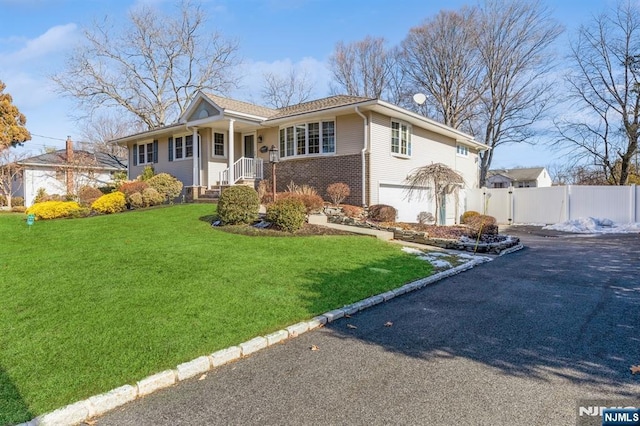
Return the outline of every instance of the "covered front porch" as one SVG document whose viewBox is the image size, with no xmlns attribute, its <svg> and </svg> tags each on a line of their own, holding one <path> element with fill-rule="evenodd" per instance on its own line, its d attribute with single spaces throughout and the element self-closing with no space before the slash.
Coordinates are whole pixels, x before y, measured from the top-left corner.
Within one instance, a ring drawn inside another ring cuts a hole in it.
<svg viewBox="0 0 640 426">
<path fill-rule="evenodd" d="M 200 142 L 197 154 L 193 158 L 193 194 L 196 196 L 208 190 L 220 190 L 221 187 L 240 184 L 251 185 L 264 178 L 264 163 L 268 158 L 268 147 L 277 143 L 277 130 L 263 128 L 262 123 L 270 111 L 241 111 L 250 108 L 243 103 L 235 101 L 230 105 L 222 106 L 213 101 L 219 99 L 209 95 L 201 95 L 183 115 L 183 121 Z M 252 114 L 248 112 L 262 112 L 265 116 Z"/>
</svg>

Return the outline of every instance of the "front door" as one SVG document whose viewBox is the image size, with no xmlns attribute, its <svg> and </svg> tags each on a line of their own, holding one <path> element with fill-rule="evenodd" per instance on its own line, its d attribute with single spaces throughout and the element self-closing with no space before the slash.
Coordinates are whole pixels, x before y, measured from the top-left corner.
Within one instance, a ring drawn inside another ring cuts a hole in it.
<svg viewBox="0 0 640 426">
<path fill-rule="evenodd" d="M 249 158 L 255 158 L 255 149 L 254 145 L 255 135 L 251 134 L 252 135 L 244 135 L 243 137 L 243 141 L 244 157 Z"/>
</svg>

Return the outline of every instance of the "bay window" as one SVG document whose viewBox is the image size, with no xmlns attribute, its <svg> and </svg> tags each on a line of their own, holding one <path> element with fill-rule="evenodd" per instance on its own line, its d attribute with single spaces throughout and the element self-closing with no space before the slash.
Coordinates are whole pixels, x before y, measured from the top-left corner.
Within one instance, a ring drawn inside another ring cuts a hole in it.
<svg viewBox="0 0 640 426">
<path fill-rule="evenodd" d="M 320 122 L 301 123 L 291 126 L 281 128 L 279 132 L 280 156 L 285 157 L 300 156 L 318 154 L 331 154 L 335 153 L 335 121 L 318 121 Z"/>
</svg>

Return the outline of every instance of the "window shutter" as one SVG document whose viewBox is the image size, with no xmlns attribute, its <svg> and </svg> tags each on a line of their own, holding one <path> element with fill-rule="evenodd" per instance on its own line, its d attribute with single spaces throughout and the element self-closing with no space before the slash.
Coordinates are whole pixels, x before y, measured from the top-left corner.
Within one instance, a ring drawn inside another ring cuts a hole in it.
<svg viewBox="0 0 640 426">
<path fill-rule="evenodd" d="M 135 144 L 133 146 L 133 165 L 136 166 L 138 165 L 138 146 L 139 145 Z"/>
<path fill-rule="evenodd" d="M 169 154 L 168 161 L 172 162 L 174 158 L 173 155 L 174 155 L 173 150 L 173 138 L 171 137 L 168 138 Z"/>
<path fill-rule="evenodd" d="M 197 156 L 199 157 L 201 156 L 200 151 L 200 137 L 198 133 L 197 140 Z"/>
<path fill-rule="evenodd" d="M 153 161 L 154 163 L 158 163 L 158 140 L 154 140 L 153 143 Z"/>
</svg>

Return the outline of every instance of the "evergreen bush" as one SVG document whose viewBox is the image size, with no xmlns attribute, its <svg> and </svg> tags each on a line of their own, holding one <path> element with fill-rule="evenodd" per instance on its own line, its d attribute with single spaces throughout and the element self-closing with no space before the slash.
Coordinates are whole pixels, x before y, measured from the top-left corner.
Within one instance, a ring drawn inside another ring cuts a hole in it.
<svg viewBox="0 0 640 426">
<path fill-rule="evenodd" d="M 280 229 L 287 232 L 294 232 L 300 229 L 303 225 L 306 219 L 306 209 L 304 204 L 299 198 L 293 197 L 289 197 L 285 198 L 281 198 L 267 206 L 266 219 Z"/>
<path fill-rule="evenodd" d="M 162 195 L 164 199 L 172 203 L 174 199 L 180 195 L 183 188 L 183 183 L 173 176 L 167 173 L 160 173 L 152 177 L 145 181 L 150 187 L 155 189 L 158 193 Z"/>
<path fill-rule="evenodd" d="M 247 224 L 253 222 L 258 216 L 260 201 L 257 193 L 252 187 L 241 185 L 227 187 L 222 192 L 218 204 L 218 218 L 225 224 L 239 224 L 243 223 Z"/>
</svg>

